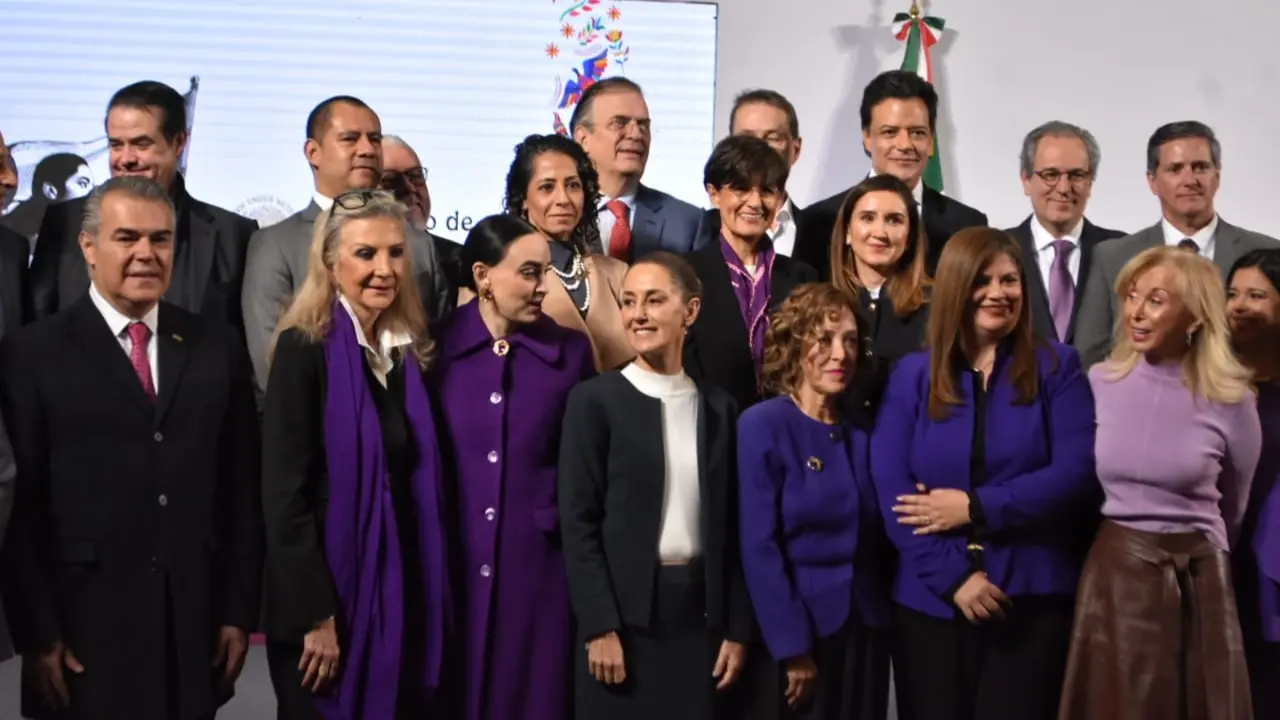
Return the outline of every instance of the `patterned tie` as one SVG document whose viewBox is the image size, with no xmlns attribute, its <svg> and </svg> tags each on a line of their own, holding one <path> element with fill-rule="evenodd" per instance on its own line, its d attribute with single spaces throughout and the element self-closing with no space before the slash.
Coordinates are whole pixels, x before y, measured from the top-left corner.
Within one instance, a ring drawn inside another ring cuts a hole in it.
<svg viewBox="0 0 1280 720">
<path fill-rule="evenodd" d="M 1198 255 L 1200 252 L 1200 245 L 1194 240 L 1189 238 L 1185 238 L 1178 243 L 1178 248 L 1185 250 Z"/>
<path fill-rule="evenodd" d="M 131 341 L 130 360 L 134 370 L 140 381 L 144 391 L 150 400 L 155 401 L 156 396 L 147 349 L 147 345 L 151 335 L 149 328 L 142 322 L 133 322 L 127 328 L 127 332 Z"/>
<path fill-rule="evenodd" d="M 1058 239 L 1051 244 L 1054 251 L 1054 256 L 1050 271 L 1049 293 L 1050 308 L 1058 340 L 1065 343 L 1069 331 L 1074 301 L 1074 284 L 1069 268 L 1069 257 L 1076 247 L 1070 240 Z"/>
<path fill-rule="evenodd" d="M 615 222 L 611 231 L 608 243 L 608 255 L 626 262 L 630 262 L 631 232 L 628 216 L 628 206 L 623 201 L 614 199 L 607 202 L 605 207 L 615 216 Z"/>
</svg>

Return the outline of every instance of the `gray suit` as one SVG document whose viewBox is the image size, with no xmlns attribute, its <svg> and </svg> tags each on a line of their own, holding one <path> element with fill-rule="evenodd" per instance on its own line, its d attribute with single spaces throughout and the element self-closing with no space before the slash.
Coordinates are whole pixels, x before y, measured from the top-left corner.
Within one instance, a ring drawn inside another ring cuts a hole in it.
<svg viewBox="0 0 1280 720">
<path fill-rule="evenodd" d="M 1162 225 L 1158 223 L 1139 232 L 1099 244 L 1095 251 L 1076 322 L 1074 343 L 1086 368 L 1105 359 L 1111 349 L 1115 322 L 1119 309 L 1114 286 L 1122 269 L 1127 262 L 1146 249 L 1163 245 L 1165 241 Z M 1232 266 L 1240 257 L 1255 249 L 1280 249 L 1280 240 L 1234 226 L 1220 219 L 1214 237 L 1214 260 L 1224 279 Z"/>
<path fill-rule="evenodd" d="M 260 409 L 265 392 L 268 373 L 268 347 L 276 329 L 279 318 L 306 275 L 315 221 L 322 211 L 313 201 L 306 208 L 277 224 L 258 230 L 250 240 L 242 293 L 242 304 L 247 345 L 253 365 Z M 449 287 L 441 270 L 434 244 L 427 234 L 410 229 L 408 237 L 414 275 L 427 315 L 436 320 L 449 309 Z"/>
</svg>

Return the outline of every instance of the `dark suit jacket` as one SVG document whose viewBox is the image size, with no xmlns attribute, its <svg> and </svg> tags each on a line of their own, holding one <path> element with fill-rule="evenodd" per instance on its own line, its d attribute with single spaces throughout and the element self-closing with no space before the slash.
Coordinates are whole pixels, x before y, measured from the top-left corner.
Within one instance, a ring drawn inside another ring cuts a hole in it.
<svg viewBox="0 0 1280 720">
<path fill-rule="evenodd" d="M 662 402 L 640 393 L 618 370 L 582 382 L 569 394 L 561 437 L 558 502 L 570 594 L 582 641 L 627 627 L 650 627 L 655 576 L 660 563 L 657 552 L 665 498 Z M 698 456 L 706 585 L 706 615 L 708 628 L 723 631 L 727 638 L 742 643 L 752 638 L 754 619 L 738 552 L 736 437 L 737 409 L 728 394 L 713 385 L 699 384 L 701 399 L 698 421 Z"/>
<path fill-rule="evenodd" d="M 923 191 L 923 220 L 928 242 L 928 251 L 926 255 L 926 270 L 932 276 L 943 247 L 948 239 L 958 231 L 968 227 L 988 225 L 988 220 L 985 214 L 954 199 L 926 187 Z M 830 242 L 841 206 L 852 187 L 808 207 L 806 224 L 798 229 L 795 258 L 817 269 L 822 279 L 830 279 Z"/>
<path fill-rule="evenodd" d="M 182 176 L 177 175 L 174 200 L 178 210 L 176 244 L 188 244 L 182 251 L 193 253 L 191 287 L 179 287 L 184 278 L 176 272 L 169 295 L 174 297 L 176 288 L 186 300 L 181 307 L 190 312 L 215 318 L 237 328 L 243 336 L 243 322 L 240 303 L 249 239 L 257 227 L 257 222 L 195 199 L 187 193 Z M 87 197 L 49 206 L 42 222 L 31 267 L 32 312 L 35 319 L 42 319 L 70 306 L 88 291 L 89 278 L 79 239 Z"/>
<path fill-rule="evenodd" d="M 717 241 L 687 256 L 703 284 L 702 310 L 688 332 L 684 353 L 685 372 L 698 383 L 713 383 L 728 391 L 741 411 L 763 399 L 756 378 L 754 365 L 750 352 L 750 342 L 720 245 Z M 782 303 L 797 285 L 817 281 L 817 272 L 810 267 L 785 256 L 776 256 L 772 270 L 770 293 L 770 312 Z"/>
<path fill-rule="evenodd" d="M 695 206 L 659 191 L 640 184 L 637 193 L 631 223 L 632 236 L 631 262 L 659 249 L 679 254 L 687 253 L 697 248 L 699 225 L 703 211 Z M 603 243 L 607 246 L 608 238 L 602 238 Z"/>
<path fill-rule="evenodd" d="M 176 664 L 180 716 L 209 718 L 217 703 L 211 663 L 217 629 L 228 624 L 251 632 L 259 617 L 262 570 L 259 441 L 247 352 L 234 329 L 167 304 L 160 305 L 157 332 L 158 400 L 148 400 L 124 350 L 87 294 L 60 313 L 7 336 L 0 348 L 0 366 L 7 425 L 13 436 L 18 468 L 18 487 L 10 538 L 5 546 L 4 598 L 20 651 L 42 651 L 63 640 L 87 669 L 83 675 L 68 675 L 74 717 L 169 718 L 164 689 L 167 670 Z M 32 711 L 36 697 L 24 688 L 24 706 Z"/>
<path fill-rule="evenodd" d="M 25 238 L 16 232 L 0 225 L 0 336 L 15 331 L 28 321 L 31 314 L 29 290 L 28 251 L 29 246 Z"/>
<path fill-rule="evenodd" d="M 1048 290 L 1049 279 L 1042 276 L 1030 224 L 1035 221 L 1032 214 L 1019 225 L 1005 231 L 1017 240 L 1021 247 L 1026 265 L 1025 271 L 1034 328 L 1040 337 L 1070 344 L 1074 338 L 1075 323 L 1084 295 L 1094 252 L 1099 242 L 1125 236 L 1125 232 L 1098 227 L 1085 219 L 1079 245 L 1080 261 L 1072 311 L 1072 317 L 1066 339 L 1058 337 L 1050 310 Z"/>
<path fill-rule="evenodd" d="M 448 299 L 445 305 L 438 311 L 442 316 L 457 306 L 457 292 L 461 285 L 464 270 L 461 266 L 461 253 L 462 245 L 448 239 L 428 233 L 435 247 L 440 269 L 448 286 Z M 465 269 L 466 273 L 470 274 L 470 269 Z"/>
</svg>

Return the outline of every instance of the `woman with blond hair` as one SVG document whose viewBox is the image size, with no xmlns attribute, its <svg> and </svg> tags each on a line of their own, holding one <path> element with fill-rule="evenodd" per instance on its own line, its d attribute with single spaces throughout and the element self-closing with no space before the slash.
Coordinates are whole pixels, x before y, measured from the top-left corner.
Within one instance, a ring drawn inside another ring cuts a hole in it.
<svg viewBox="0 0 1280 720">
<path fill-rule="evenodd" d="M 1089 369 L 1097 412 L 1097 470 L 1105 495 L 1102 522 L 1081 577 L 1060 720 L 1129 720 L 1133 718 L 1177 718 L 1237 720 L 1252 718 L 1250 692 L 1228 554 L 1238 537 L 1261 447 L 1261 430 L 1249 371 L 1237 360 L 1231 346 L 1223 284 L 1213 264 L 1197 255 L 1171 246 L 1146 250 L 1125 264 L 1114 288 L 1123 307 L 1116 326 L 1113 349 L 1107 361 Z"/>
<path fill-rule="evenodd" d="M 412 276 L 404 207 L 384 191 L 354 190 L 336 197 L 332 207 L 317 218 L 306 279 L 280 322 L 273 348 L 263 422 L 263 504 L 267 536 L 267 608 L 268 660 L 282 718 L 340 720 L 412 717 L 424 712 L 440 677 L 448 600 L 439 457 L 431 405 L 422 375 L 434 353 L 427 322 Z"/>
</svg>

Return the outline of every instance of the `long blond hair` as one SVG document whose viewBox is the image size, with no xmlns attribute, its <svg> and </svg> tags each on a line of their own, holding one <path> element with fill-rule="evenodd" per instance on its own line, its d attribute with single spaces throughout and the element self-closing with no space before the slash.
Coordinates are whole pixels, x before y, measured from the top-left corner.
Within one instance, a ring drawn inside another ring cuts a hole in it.
<svg viewBox="0 0 1280 720">
<path fill-rule="evenodd" d="M 1195 396 L 1225 404 L 1238 403 L 1252 392 L 1249 371 L 1239 362 L 1231 346 L 1224 285 L 1215 266 L 1197 254 L 1177 247 L 1160 246 L 1145 250 L 1133 258 L 1122 268 L 1114 288 L 1119 306 L 1123 308 L 1124 302 L 1137 278 L 1156 267 L 1166 267 L 1175 274 L 1179 298 L 1198 324 L 1198 328 L 1188 335 L 1188 349 L 1182 360 L 1184 382 Z M 1125 312 L 1117 312 L 1113 333 L 1113 348 L 1105 364 L 1110 380 L 1118 380 L 1128 375 L 1143 357 L 1133 345 Z"/>
<path fill-rule="evenodd" d="M 334 274 L 343 231 L 351 221 L 375 218 L 391 218 L 397 220 L 408 235 L 407 209 L 388 192 L 377 190 L 353 190 L 337 197 L 329 209 L 322 212 L 315 222 L 305 278 L 280 319 L 270 345 L 268 359 L 272 359 L 280 333 L 295 327 L 311 342 L 322 342 L 326 336 L 333 320 L 333 305 L 338 296 Z M 424 370 L 429 366 L 434 350 L 434 343 L 429 336 L 427 319 L 414 278 L 412 249 L 407 242 L 405 246 L 406 268 L 405 276 L 399 279 L 396 296 L 389 307 L 381 313 L 375 324 L 377 334 L 385 330 L 407 333 L 413 339 L 410 351 Z"/>
</svg>

